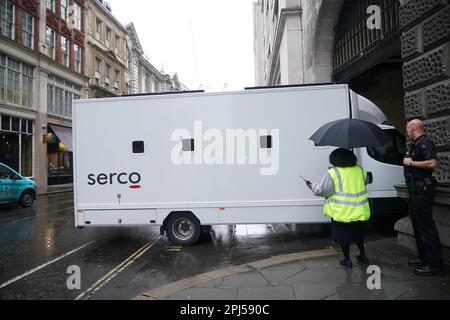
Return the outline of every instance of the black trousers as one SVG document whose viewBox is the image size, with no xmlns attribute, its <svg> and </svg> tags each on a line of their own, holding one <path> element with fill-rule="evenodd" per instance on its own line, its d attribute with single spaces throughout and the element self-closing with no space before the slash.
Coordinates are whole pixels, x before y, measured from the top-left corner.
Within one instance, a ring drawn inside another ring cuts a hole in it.
<svg viewBox="0 0 450 320">
<path fill-rule="evenodd" d="M 419 258 L 426 263 L 435 267 L 441 267 L 443 262 L 442 258 L 440 238 L 437 228 L 433 219 L 433 202 L 435 193 L 433 189 L 425 193 L 420 193 L 409 192 L 409 210 L 415 236 Z"/>
</svg>

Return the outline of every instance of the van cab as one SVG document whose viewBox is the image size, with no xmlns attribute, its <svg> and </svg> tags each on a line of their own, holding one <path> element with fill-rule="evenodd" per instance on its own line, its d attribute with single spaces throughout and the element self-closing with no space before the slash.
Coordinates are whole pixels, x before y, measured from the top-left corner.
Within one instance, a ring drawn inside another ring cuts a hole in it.
<svg viewBox="0 0 450 320">
<path fill-rule="evenodd" d="M 0 162 L 0 204 L 6 203 L 17 202 L 22 208 L 27 208 L 32 206 L 36 197 L 37 192 L 36 183 L 33 181 L 20 175 L 20 174 L 11 168 Z"/>
</svg>

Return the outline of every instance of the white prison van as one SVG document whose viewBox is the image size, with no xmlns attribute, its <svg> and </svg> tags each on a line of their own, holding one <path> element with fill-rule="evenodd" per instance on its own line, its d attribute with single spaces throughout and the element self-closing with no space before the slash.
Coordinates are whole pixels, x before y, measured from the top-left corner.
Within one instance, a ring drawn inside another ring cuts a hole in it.
<svg viewBox="0 0 450 320">
<path fill-rule="evenodd" d="M 325 223 L 330 221 L 322 212 L 323 199 L 315 197 L 300 178 L 299 173 L 311 181 L 318 181 L 329 168 L 329 155 L 335 147 L 317 147 L 309 138 L 318 128 L 330 121 L 351 117 L 367 120 L 378 124 L 392 136 L 392 141 L 382 148 L 359 149 L 355 150 L 362 166 L 373 174 L 374 180 L 368 188 L 375 214 L 389 207 L 396 199 L 395 184 L 403 183 L 403 170 L 401 166 L 404 153 L 404 138 L 391 126 L 385 125 L 386 117 L 373 103 L 349 90 L 348 85 L 317 85 L 313 86 L 292 86 L 269 88 L 251 88 L 241 92 L 202 93 L 196 92 L 134 96 L 73 101 L 74 181 L 75 223 L 77 227 L 146 226 L 160 226 L 174 244 L 191 245 L 197 241 L 203 226 L 223 224 L 281 224 Z"/>
</svg>

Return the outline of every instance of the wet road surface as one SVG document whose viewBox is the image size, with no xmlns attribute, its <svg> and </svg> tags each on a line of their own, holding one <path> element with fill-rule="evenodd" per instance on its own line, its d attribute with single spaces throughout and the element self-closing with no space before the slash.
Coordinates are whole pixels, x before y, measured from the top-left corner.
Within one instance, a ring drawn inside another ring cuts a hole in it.
<svg viewBox="0 0 450 320">
<path fill-rule="evenodd" d="M 328 226 L 315 227 L 317 231 L 309 235 L 303 231 L 292 231 L 288 225 L 258 225 L 214 226 L 210 234 L 203 235 L 201 240 L 196 246 L 184 248 L 172 245 L 165 236 L 159 236 L 159 227 L 75 229 L 73 219 L 73 193 L 57 195 L 45 196 L 38 199 L 32 208 L 23 209 L 14 204 L 8 205 L 0 205 L 0 299 L 130 299 L 141 293 L 171 282 L 205 272 L 266 258 L 275 255 L 303 251 L 316 250 L 334 246 L 330 239 Z M 67 283 L 70 276 L 67 271 L 70 266 L 79 266 L 81 273 L 81 289 L 68 290 Z M 383 235 L 369 229 L 367 241 L 383 239 L 391 235 Z"/>
</svg>

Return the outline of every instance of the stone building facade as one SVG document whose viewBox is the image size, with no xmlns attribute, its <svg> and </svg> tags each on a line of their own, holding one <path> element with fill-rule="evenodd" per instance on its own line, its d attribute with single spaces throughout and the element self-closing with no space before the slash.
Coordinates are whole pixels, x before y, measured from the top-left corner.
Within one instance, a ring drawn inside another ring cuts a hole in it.
<svg viewBox="0 0 450 320">
<path fill-rule="evenodd" d="M 185 91 L 182 84 L 180 82 L 176 73 L 172 74 L 167 74 L 162 70 L 160 71 L 152 65 L 145 55 L 139 39 L 138 34 L 133 23 L 131 23 L 126 26 L 129 36 L 127 47 L 129 59 L 128 61 L 130 73 L 129 90 L 130 94 L 163 92 Z"/>
<path fill-rule="evenodd" d="M 404 76 L 404 87 L 406 91 L 405 102 L 405 114 L 407 120 L 418 118 L 424 120 L 428 134 L 435 143 L 438 150 L 439 167 L 436 174 L 441 185 L 438 189 L 435 204 L 435 211 L 434 216 L 438 226 L 447 261 L 450 261 L 450 122 L 450 1 L 444 0 L 411 0 L 405 2 L 401 8 L 400 15 L 401 25 L 403 33 L 401 41 L 404 64 L 403 72 Z M 414 249 L 413 230 L 409 218 L 405 218 L 397 224 L 396 228 L 399 232 L 399 240 L 406 246 Z M 407 196 L 401 187 L 400 191 L 402 195 Z"/>
<path fill-rule="evenodd" d="M 297 83 L 328 83 L 332 82 L 349 83 L 351 89 L 375 102 L 384 112 L 392 124 L 398 128 L 404 128 L 404 95 L 402 83 L 399 21 L 393 17 L 398 17 L 400 2 L 396 0 L 320 0 L 315 1 L 301 0 L 259 0 L 254 3 L 255 37 L 255 64 L 257 85 L 283 85 Z M 384 25 L 382 30 L 368 30 L 366 8 L 372 4 L 379 4 L 382 8 Z M 387 86 L 380 85 L 387 79 L 391 79 L 393 85 Z"/>
<path fill-rule="evenodd" d="M 348 83 L 351 89 L 375 102 L 386 115 L 391 123 L 401 131 L 405 131 L 406 121 L 416 117 L 424 119 L 430 136 L 437 143 L 440 166 L 436 173 L 440 183 L 436 204 L 436 217 L 444 246 L 450 247 L 450 79 L 450 9 L 449 0 L 270 0 L 256 0 L 253 7 L 254 24 L 255 76 L 257 85 L 280 85 L 310 83 Z M 412 231 L 408 217 L 397 223 L 400 242 L 413 248 Z M 369 28 L 368 23 L 374 13 L 368 8 L 374 4 L 380 8 L 380 27 Z M 400 188 L 400 194 L 405 195 L 404 188 Z"/>
<path fill-rule="evenodd" d="M 129 83 L 130 77 L 127 63 L 129 59 L 127 47 L 128 37 L 128 33 L 124 26 L 112 15 L 111 9 L 107 3 L 99 0 L 88 0 L 87 32 L 87 53 L 86 58 L 87 70 L 87 74 L 89 78 L 89 98 L 111 97 L 126 94 L 130 91 Z"/>
<path fill-rule="evenodd" d="M 114 96 L 145 92 L 161 92 L 186 90 L 175 74 L 170 75 L 159 71 L 145 59 L 133 26 L 129 30 L 119 23 L 112 14 L 110 6 L 104 0 L 0 0 L 0 162 L 5 163 L 25 176 L 32 178 L 37 182 L 39 193 L 46 193 L 50 185 L 70 184 L 73 180 L 72 129 L 72 101 L 76 99 Z M 134 36 L 130 41 L 129 32 Z"/>
<path fill-rule="evenodd" d="M 70 182 L 72 161 L 69 142 L 63 143 L 56 134 L 71 130 L 71 101 L 85 97 L 85 85 L 87 80 L 84 67 L 85 41 L 84 21 L 85 5 L 84 0 L 49 0 L 45 1 L 23 0 L 1 0 L 0 5 L 0 113 L 1 120 L 0 131 L 0 162 L 5 163 L 25 176 L 31 177 L 37 182 L 39 193 L 46 193 L 48 184 Z M 53 141 L 45 141 L 49 135 L 53 135 Z"/>
</svg>

